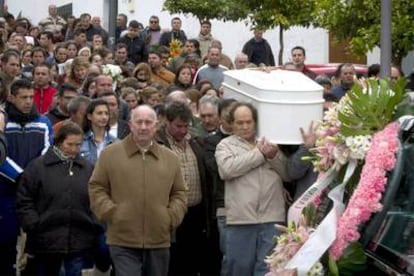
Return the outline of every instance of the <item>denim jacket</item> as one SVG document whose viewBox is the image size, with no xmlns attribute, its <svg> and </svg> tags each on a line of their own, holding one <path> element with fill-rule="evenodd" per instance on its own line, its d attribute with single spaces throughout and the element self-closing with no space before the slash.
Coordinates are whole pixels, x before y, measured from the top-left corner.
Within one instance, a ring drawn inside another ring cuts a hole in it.
<svg viewBox="0 0 414 276">
<path fill-rule="evenodd" d="M 98 147 L 95 142 L 94 139 L 94 134 L 90 129 L 84 136 L 80 152 L 80 155 L 84 158 L 88 160 L 91 164 L 95 165 L 96 162 L 98 158 Z M 117 138 L 116 138 L 108 133 L 110 132 L 106 132 L 105 135 L 103 143 L 104 143 L 104 147 L 105 147 L 117 141 Z"/>
</svg>

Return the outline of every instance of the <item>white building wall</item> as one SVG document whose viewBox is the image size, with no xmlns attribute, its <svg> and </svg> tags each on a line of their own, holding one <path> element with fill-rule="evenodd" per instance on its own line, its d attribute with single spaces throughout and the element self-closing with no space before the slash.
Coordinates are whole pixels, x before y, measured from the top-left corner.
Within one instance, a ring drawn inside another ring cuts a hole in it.
<svg viewBox="0 0 414 276">
<path fill-rule="evenodd" d="M 109 2 L 114 0 L 75 0 L 71 1 L 65 0 L 7 0 L 10 12 L 16 15 L 21 11 L 23 16 L 27 17 L 35 24 L 42 18 L 47 16 L 47 6 L 52 3 L 59 6 L 73 2 L 73 13 L 76 17 L 85 12 L 102 17 L 103 26 L 108 27 L 108 20 L 107 16 L 108 12 Z M 290 49 L 297 45 L 303 46 L 307 52 L 307 63 L 327 63 L 329 60 L 328 34 L 326 30 L 322 29 L 294 27 L 289 30 L 284 32 L 284 47 L 283 58 L 284 62 L 288 61 L 290 57 Z M 236 54 L 240 52 L 245 42 L 253 36 L 249 26 L 245 26 L 244 22 L 225 22 L 214 20 L 212 22 L 212 33 L 214 37 L 222 41 L 223 47 L 223 51 L 233 59 Z M 170 28 L 170 19 L 176 15 L 171 15 L 167 12 L 162 10 L 163 0 L 118 0 L 118 12 L 127 14 L 129 20 L 135 19 L 147 26 L 150 15 L 158 15 L 160 19 L 161 28 Z M 196 38 L 199 31 L 199 24 L 197 19 L 191 16 L 179 15 L 183 22 L 182 28 L 187 34 L 188 38 Z M 272 47 L 276 62 L 277 62 L 279 48 L 278 35 L 278 28 L 267 31 L 264 35 Z M 375 53 L 368 55 L 368 64 L 379 62 L 379 55 Z"/>
</svg>

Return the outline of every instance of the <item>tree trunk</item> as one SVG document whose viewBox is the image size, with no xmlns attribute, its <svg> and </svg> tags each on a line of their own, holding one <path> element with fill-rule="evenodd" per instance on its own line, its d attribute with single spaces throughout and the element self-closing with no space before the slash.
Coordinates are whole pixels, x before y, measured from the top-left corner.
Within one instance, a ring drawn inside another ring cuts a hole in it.
<svg viewBox="0 0 414 276">
<path fill-rule="evenodd" d="M 284 47 L 283 32 L 284 30 L 283 25 L 279 25 L 279 43 L 280 47 L 278 55 L 278 64 L 279 66 L 283 65 L 283 55 Z"/>
<path fill-rule="evenodd" d="M 402 61 L 403 57 L 398 53 L 393 53 L 392 58 L 392 65 L 393 65 L 399 68 L 399 69 L 403 68 L 400 66 L 402 65 Z"/>
</svg>

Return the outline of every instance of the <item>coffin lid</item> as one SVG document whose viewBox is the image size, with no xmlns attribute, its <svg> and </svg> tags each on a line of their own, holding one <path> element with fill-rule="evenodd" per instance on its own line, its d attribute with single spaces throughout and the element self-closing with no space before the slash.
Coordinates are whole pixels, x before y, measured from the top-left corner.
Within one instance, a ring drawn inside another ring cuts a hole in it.
<svg viewBox="0 0 414 276">
<path fill-rule="evenodd" d="M 224 71 L 225 79 L 225 83 L 230 81 L 232 79 L 252 86 L 260 90 L 287 92 L 323 91 L 323 87 L 302 73 L 299 72 L 277 69 L 266 72 L 256 68 L 250 68 L 248 69 Z"/>
</svg>

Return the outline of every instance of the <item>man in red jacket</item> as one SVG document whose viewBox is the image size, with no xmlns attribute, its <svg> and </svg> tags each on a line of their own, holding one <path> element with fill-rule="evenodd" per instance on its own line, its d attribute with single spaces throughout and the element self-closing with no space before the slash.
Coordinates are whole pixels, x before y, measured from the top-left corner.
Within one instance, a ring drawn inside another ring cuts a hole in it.
<svg viewBox="0 0 414 276">
<path fill-rule="evenodd" d="M 37 111 L 41 114 L 45 114 L 50 109 L 53 102 L 53 97 L 57 90 L 50 86 L 50 80 L 51 78 L 50 73 L 50 69 L 48 65 L 44 63 L 36 65 L 33 70 L 33 78 L 35 90 L 34 99 Z"/>
</svg>

